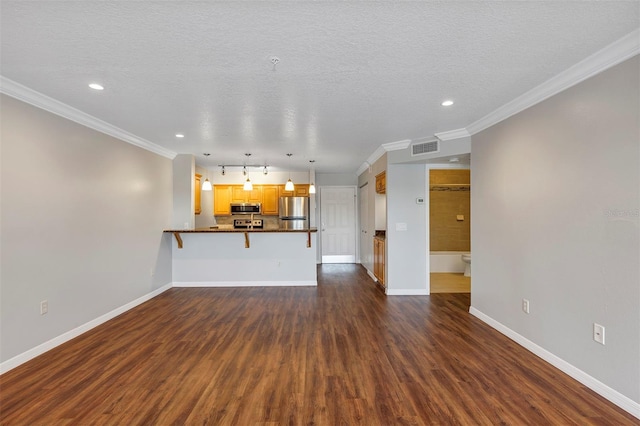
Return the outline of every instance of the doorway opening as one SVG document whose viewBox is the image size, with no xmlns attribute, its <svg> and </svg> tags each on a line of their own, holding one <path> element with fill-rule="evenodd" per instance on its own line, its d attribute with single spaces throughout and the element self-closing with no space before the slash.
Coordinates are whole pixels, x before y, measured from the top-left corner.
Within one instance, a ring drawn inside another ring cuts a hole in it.
<svg viewBox="0 0 640 426">
<path fill-rule="evenodd" d="M 429 221 L 430 249 L 429 253 L 430 269 L 430 293 L 470 293 L 471 283 L 471 276 L 466 274 L 467 264 L 463 259 L 463 255 L 471 253 L 470 224 L 470 169 L 430 169 L 429 174 Z"/>
</svg>

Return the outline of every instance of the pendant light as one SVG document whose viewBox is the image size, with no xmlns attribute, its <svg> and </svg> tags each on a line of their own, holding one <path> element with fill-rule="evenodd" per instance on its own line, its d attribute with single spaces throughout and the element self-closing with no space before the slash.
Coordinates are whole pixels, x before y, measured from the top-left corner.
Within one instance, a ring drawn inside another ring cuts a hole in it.
<svg viewBox="0 0 640 426">
<path fill-rule="evenodd" d="M 243 168 L 243 173 L 246 177 L 246 181 L 245 181 L 243 186 L 243 190 L 248 191 L 254 190 L 251 182 L 245 165 Z M 247 157 L 248 158 L 252 155 L 249 153 L 245 153 L 246 158 Z"/>
<path fill-rule="evenodd" d="M 253 190 L 253 186 L 250 180 L 248 173 L 247 172 L 247 177 L 245 182 L 244 183 L 243 188 L 245 191 L 249 191 Z"/>
<path fill-rule="evenodd" d="M 208 176 L 203 183 L 202 186 L 202 190 L 205 191 L 211 191 L 212 189 L 212 185 L 210 181 L 208 180 Z M 207 173 L 208 175 L 208 172 Z"/>
<path fill-rule="evenodd" d="M 289 178 L 285 185 L 285 191 L 294 191 L 294 185 L 290 177 L 290 168 L 289 170 Z M 289 157 L 289 161 L 293 154 L 289 153 L 287 154 L 285 154 Z M 289 162 L 290 164 L 290 161 Z"/>
<path fill-rule="evenodd" d="M 204 191 L 212 191 L 212 185 L 210 181 L 208 179 L 208 174 L 209 170 L 207 168 L 206 170 L 206 176 L 205 180 L 202 185 L 202 188 L 200 188 Z M 203 155 L 206 157 L 210 156 L 210 153 L 204 153 Z"/>
<path fill-rule="evenodd" d="M 310 179 L 309 194 L 314 194 L 316 193 L 316 189 L 313 180 L 314 182 L 314 174 L 313 163 L 315 163 L 315 160 L 311 160 L 309 161 L 312 165 L 312 166 L 310 170 Z"/>
</svg>

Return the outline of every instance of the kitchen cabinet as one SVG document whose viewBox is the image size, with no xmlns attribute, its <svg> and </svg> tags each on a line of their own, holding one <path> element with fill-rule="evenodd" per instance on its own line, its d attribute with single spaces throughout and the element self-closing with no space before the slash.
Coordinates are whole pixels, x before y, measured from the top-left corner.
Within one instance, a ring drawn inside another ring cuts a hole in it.
<svg viewBox="0 0 640 426">
<path fill-rule="evenodd" d="M 230 207 L 232 196 L 232 185 L 213 185 L 214 197 L 214 215 L 230 215 Z"/>
<path fill-rule="evenodd" d="M 194 194 L 195 214 L 198 215 L 201 213 L 201 176 L 203 176 L 199 174 L 195 174 Z"/>
<path fill-rule="evenodd" d="M 231 203 L 263 203 L 262 190 L 262 186 L 258 185 L 253 185 L 253 189 L 250 191 L 245 191 L 243 185 L 231 185 Z"/>
<path fill-rule="evenodd" d="M 262 205 L 262 215 L 278 215 L 279 209 L 279 189 L 277 185 L 262 185 L 262 194 L 263 198 Z"/>
<path fill-rule="evenodd" d="M 382 286 L 385 286 L 385 240 L 375 236 L 373 240 L 374 244 L 374 275 Z"/>
<path fill-rule="evenodd" d="M 387 193 L 386 192 L 386 171 L 384 171 L 377 175 L 376 176 L 376 180 L 375 185 L 376 193 L 383 194 Z"/>
<path fill-rule="evenodd" d="M 285 196 L 289 197 L 293 196 L 302 197 L 309 197 L 309 184 L 294 184 L 294 191 L 287 191 L 284 189 L 285 185 L 279 185 L 279 196 Z"/>
<path fill-rule="evenodd" d="M 253 185 L 253 190 L 249 191 L 245 191 L 242 185 L 214 185 L 214 215 L 230 215 L 230 203 L 262 203 L 262 215 L 278 215 L 279 211 L 279 198 L 282 196 L 288 196 L 309 197 L 309 184 L 297 184 L 293 191 L 284 191 L 284 185 Z"/>
</svg>

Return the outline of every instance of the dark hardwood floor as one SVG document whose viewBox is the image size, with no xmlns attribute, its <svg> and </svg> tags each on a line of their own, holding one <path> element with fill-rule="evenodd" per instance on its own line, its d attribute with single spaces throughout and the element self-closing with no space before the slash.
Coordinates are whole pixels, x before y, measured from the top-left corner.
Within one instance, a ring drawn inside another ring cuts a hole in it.
<svg viewBox="0 0 640 426">
<path fill-rule="evenodd" d="M 237 288 L 173 289 L 0 377 L 0 423 L 4 425 L 56 425 L 61 424 L 158 425 L 356 425 L 496 425 L 638 425 L 639 421 L 468 314 L 469 294 L 436 294 L 429 296 L 385 296 L 359 265 L 321 265 L 318 288 Z"/>
</svg>

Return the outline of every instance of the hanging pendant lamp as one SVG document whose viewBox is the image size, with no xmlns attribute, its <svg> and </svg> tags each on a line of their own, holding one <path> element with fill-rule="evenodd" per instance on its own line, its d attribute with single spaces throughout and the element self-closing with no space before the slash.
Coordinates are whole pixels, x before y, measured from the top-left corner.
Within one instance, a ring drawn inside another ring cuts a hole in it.
<svg viewBox="0 0 640 426">
<path fill-rule="evenodd" d="M 316 189 L 314 183 L 315 175 L 313 167 L 313 163 L 315 163 L 315 160 L 311 160 L 309 161 L 312 165 L 312 166 L 310 170 L 310 177 L 309 194 L 314 194 L 316 193 Z"/>
<path fill-rule="evenodd" d="M 210 181 L 208 179 L 209 170 L 207 168 L 206 170 L 206 176 L 205 180 L 202 185 L 201 189 L 204 191 L 212 191 L 212 185 Z M 211 154 L 209 153 L 204 153 L 203 155 L 206 157 L 207 157 Z"/>
<path fill-rule="evenodd" d="M 253 186 L 250 180 L 248 172 L 246 166 L 246 162 L 243 168 L 243 175 L 246 176 L 246 181 L 245 181 L 243 186 L 243 190 L 248 191 L 249 191 L 253 190 Z M 245 153 L 246 159 L 247 157 L 248 160 L 251 155 L 251 153 Z"/>
<path fill-rule="evenodd" d="M 290 168 L 289 170 L 289 178 L 285 185 L 285 190 L 288 191 L 294 191 L 294 185 L 291 179 L 290 174 Z M 287 154 L 286 154 L 289 158 L 290 161 L 288 162 L 290 163 L 291 160 L 290 159 L 293 154 L 289 153 Z"/>
</svg>

